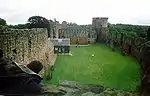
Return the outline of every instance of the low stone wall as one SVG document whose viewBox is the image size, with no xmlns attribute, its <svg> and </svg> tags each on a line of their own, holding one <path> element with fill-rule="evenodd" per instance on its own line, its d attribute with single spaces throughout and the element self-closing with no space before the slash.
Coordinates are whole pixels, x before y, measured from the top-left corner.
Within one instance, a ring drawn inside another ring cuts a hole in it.
<svg viewBox="0 0 150 96">
<path fill-rule="evenodd" d="M 79 42 L 78 43 L 82 45 L 84 44 L 88 44 L 88 37 L 71 37 L 70 40 L 71 45 L 72 44 L 76 44 L 78 38 L 79 38 Z"/>
<path fill-rule="evenodd" d="M 4 53 L 4 57 L 11 59 L 16 62 L 21 64 L 25 64 L 25 65 L 34 60 L 39 60 L 43 65 L 44 63 L 44 70 L 48 64 L 52 59 L 54 54 L 53 49 L 53 44 L 48 40 L 48 36 L 47 31 L 46 29 L 39 29 L 41 28 L 35 29 L 11 29 L 4 27 L 0 26 L 0 49 L 2 49 Z"/>
</svg>

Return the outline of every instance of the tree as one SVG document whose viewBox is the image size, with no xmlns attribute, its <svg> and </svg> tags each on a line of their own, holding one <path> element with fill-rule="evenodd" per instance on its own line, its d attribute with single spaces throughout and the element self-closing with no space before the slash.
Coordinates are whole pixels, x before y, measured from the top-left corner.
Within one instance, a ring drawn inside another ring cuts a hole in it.
<svg viewBox="0 0 150 96">
<path fill-rule="evenodd" d="M 28 29 L 29 28 L 29 24 L 27 22 L 26 24 L 22 24 L 14 25 L 8 25 L 9 28 L 18 29 Z"/>
<path fill-rule="evenodd" d="M 147 37 L 145 32 L 140 32 L 136 34 L 139 35 L 137 36 L 144 38 L 146 38 Z"/>
<path fill-rule="evenodd" d="M 147 40 L 150 41 L 150 28 L 149 26 L 147 33 Z"/>
<path fill-rule="evenodd" d="M 63 21 L 62 24 L 67 25 L 67 22 L 65 21 Z"/>
<path fill-rule="evenodd" d="M 6 21 L 4 19 L 0 18 L 0 25 L 6 25 Z"/>
<path fill-rule="evenodd" d="M 127 33 L 127 35 L 131 35 L 140 37 L 145 38 L 146 38 L 146 34 L 148 27 L 148 26 L 137 25 L 123 24 L 109 24 L 109 28 L 108 26 L 110 32 L 120 32 Z"/>
<path fill-rule="evenodd" d="M 29 24 L 29 28 L 47 28 L 48 33 L 48 37 L 50 37 L 50 32 L 49 34 L 50 30 L 50 24 L 49 19 L 48 21 L 45 17 L 39 16 L 33 16 L 28 19 Z"/>
</svg>

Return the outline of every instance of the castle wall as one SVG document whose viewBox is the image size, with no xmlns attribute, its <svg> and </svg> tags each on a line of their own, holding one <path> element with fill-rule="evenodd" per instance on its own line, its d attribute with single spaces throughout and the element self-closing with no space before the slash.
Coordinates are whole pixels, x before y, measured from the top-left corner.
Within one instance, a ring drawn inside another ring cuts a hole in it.
<svg viewBox="0 0 150 96">
<path fill-rule="evenodd" d="M 107 31 L 107 22 L 106 18 L 93 18 L 93 22 L 92 23 L 93 27 L 95 30 L 97 34 L 97 41 L 100 42 L 107 44 L 110 47 L 114 50 L 116 48 L 120 50 L 121 50 L 122 54 L 128 55 L 132 56 L 137 59 L 137 60 L 140 64 L 140 69 L 139 69 L 141 76 L 140 96 L 150 96 L 150 91 L 149 93 L 150 87 L 149 88 L 150 84 L 150 66 L 150 42 L 145 40 L 145 39 L 138 37 L 131 36 L 127 36 L 126 34 L 120 32 L 114 33 L 116 32 L 111 32 Z"/>
<path fill-rule="evenodd" d="M 92 18 L 92 24 L 93 28 L 96 32 L 97 36 L 96 41 L 99 42 L 104 42 L 105 41 L 106 42 L 108 35 L 108 18 L 106 17 L 96 17 Z"/>
<path fill-rule="evenodd" d="M 77 43 L 77 39 L 78 41 L 79 39 L 78 44 L 82 45 L 87 44 L 88 44 L 88 38 L 86 37 L 71 37 L 70 42 L 72 44 L 76 44 Z"/>
<path fill-rule="evenodd" d="M 133 56 L 138 61 L 140 65 L 140 69 L 139 69 L 141 76 L 141 84 L 140 93 L 144 95 L 139 95 L 142 96 L 149 96 L 150 94 L 149 89 L 150 91 L 149 75 L 150 77 L 150 58 L 149 60 L 150 56 L 150 42 L 145 40 L 145 39 L 137 37 L 126 36 L 125 34 L 122 34 L 123 39 L 119 38 L 121 34 L 117 33 L 119 34 L 113 33 L 115 32 L 111 33 L 109 31 L 108 35 L 109 33 L 109 38 L 107 43 L 105 42 L 103 43 L 105 43 L 109 46 L 114 49 L 115 48 L 117 48 L 121 50 L 121 52 L 127 55 Z M 122 45 L 121 43 L 122 41 Z"/>
<path fill-rule="evenodd" d="M 89 42 L 93 43 L 96 41 L 94 41 L 95 39 L 95 34 L 93 30 L 92 31 L 92 26 L 78 26 L 80 25 L 74 26 L 70 26 L 66 25 L 64 26 L 58 25 L 62 27 L 59 27 L 58 32 L 58 38 L 70 38 L 71 40 L 71 44 L 76 44 L 77 39 L 79 38 L 79 44 L 88 44 L 88 40 L 92 40 Z"/>
<path fill-rule="evenodd" d="M 34 60 L 39 60 L 43 65 L 44 63 L 45 68 L 52 59 L 54 55 L 53 52 L 53 46 L 51 42 L 51 41 L 48 40 L 48 36 L 47 31 L 46 29 L 39 29 L 41 28 L 35 29 L 12 29 L 0 27 L 0 49 L 2 49 L 4 53 L 4 57 L 11 59 L 16 62 L 21 64 L 25 64 L 25 65 Z"/>
</svg>

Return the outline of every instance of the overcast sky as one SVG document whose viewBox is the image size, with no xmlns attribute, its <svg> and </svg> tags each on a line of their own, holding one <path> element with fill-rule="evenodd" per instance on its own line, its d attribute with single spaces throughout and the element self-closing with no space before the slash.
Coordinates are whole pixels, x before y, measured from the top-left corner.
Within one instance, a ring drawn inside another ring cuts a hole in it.
<svg viewBox="0 0 150 96">
<path fill-rule="evenodd" d="M 13 24 L 26 23 L 27 19 L 32 16 L 34 15 L 38 15 L 54 20 L 55 17 L 58 21 L 62 22 L 63 20 L 71 22 L 75 22 L 78 24 L 91 24 L 92 22 L 92 17 L 109 17 L 109 22 L 112 23 L 116 23 L 135 24 L 142 24 L 150 25 L 150 0 L 0 0 L 0 18 L 2 18 L 6 20 L 8 24 Z"/>
</svg>

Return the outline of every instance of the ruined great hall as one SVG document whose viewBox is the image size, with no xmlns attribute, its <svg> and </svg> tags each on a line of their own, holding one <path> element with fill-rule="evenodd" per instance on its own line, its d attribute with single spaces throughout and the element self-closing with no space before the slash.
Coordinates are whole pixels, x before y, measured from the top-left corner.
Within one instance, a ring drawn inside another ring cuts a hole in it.
<svg viewBox="0 0 150 96">
<path fill-rule="evenodd" d="M 102 32 L 100 33 L 105 34 L 107 34 L 108 28 L 108 18 L 106 17 L 96 17 L 92 19 L 92 24 L 86 25 L 78 25 L 74 23 L 69 23 L 65 21 L 64 21 L 61 23 L 60 24 L 57 20 L 56 22 L 56 18 L 54 21 L 50 20 L 50 24 L 51 30 L 49 34 L 50 34 L 50 38 L 70 38 L 71 42 L 71 44 L 75 44 L 77 38 L 79 38 L 79 43 L 82 44 L 88 44 L 88 42 L 90 43 L 94 43 L 96 38 L 97 34 L 94 29 L 94 27 L 97 27 L 103 29 L 101 30 Z"/>
</svg>

